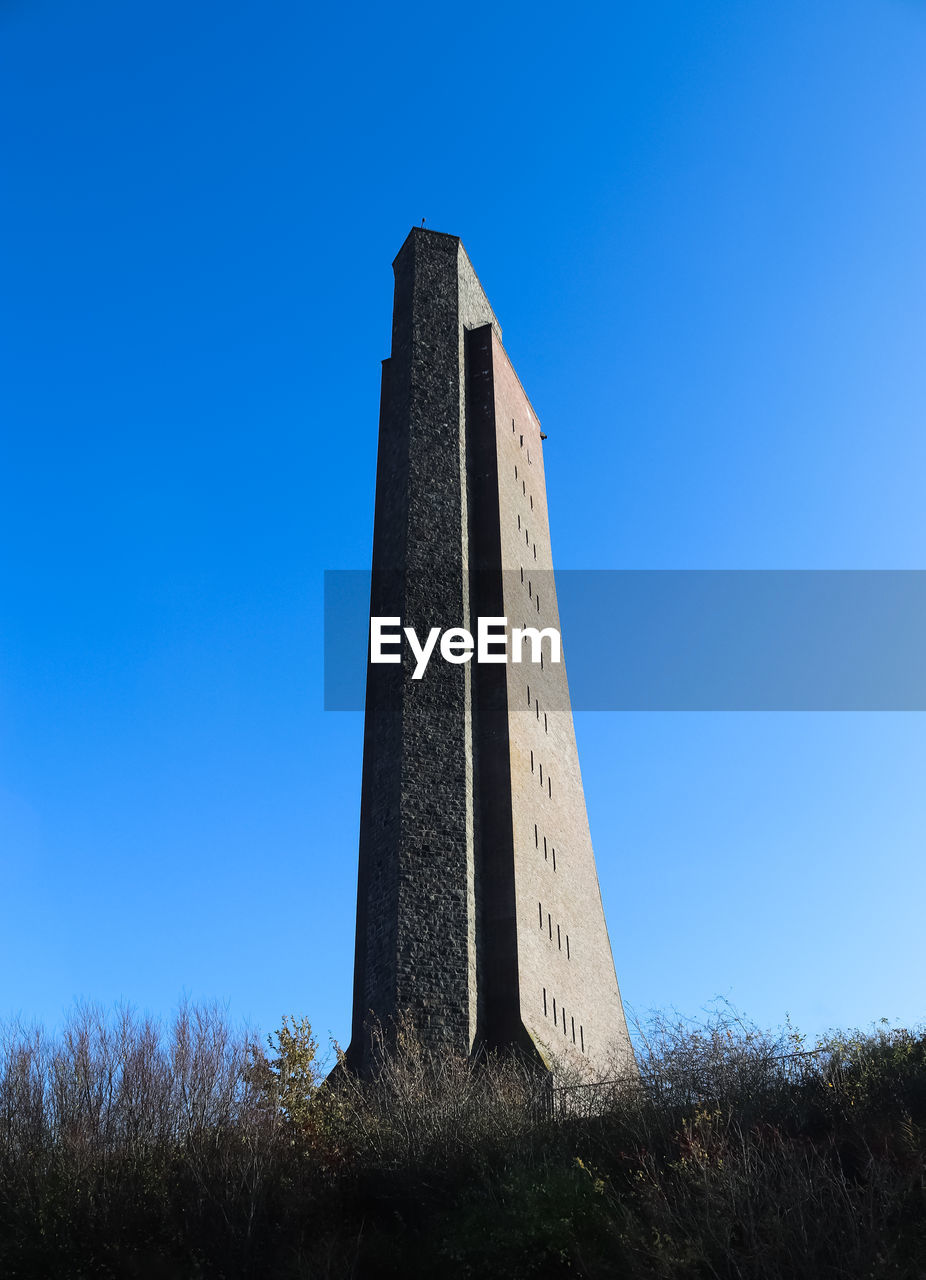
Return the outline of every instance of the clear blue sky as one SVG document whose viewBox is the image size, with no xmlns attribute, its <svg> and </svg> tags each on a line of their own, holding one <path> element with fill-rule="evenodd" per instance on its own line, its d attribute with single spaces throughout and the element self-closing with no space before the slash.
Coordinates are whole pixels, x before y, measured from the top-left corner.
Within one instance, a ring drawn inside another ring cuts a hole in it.
<svg viewBox="0 0 926 1280">
<path fill-rule="evenodd" d="M 909 0 L 647 0 L 578 6 L 513 3 L 419 6 L 218 3 L 10 0 L 0 6 L 0 105 L 6 122 L 0 215 L 3 270 L 0 495 L 0 847 L 4 908 L 0 945 L 0 1010 L 55 1022 L 76 996 L 169 1013 L 182 994 L 227 1002 L 231 1014 L 269 1031 L 290 1011 L 345 1040 L 349 1027 L 362 730 L 360 714 L 323 713 L 320 635 L 323 569 L 369 565 L 381 357 L 388 355 L 393 255 L 417 222 L 461 235 L 504 328 L 506 344 L 544 426 L 555 563 L 573 568 L 924 568 L 926 8 Z M 601 883 L 624 1000 L 635 1011 L 674 1006 L 690 1015 L 721 993 L 763 1024 L 791 1015 L 806 1029 L 925 1017 L 923 901 L 926 896 L 926 717 L 919 714 L 582 713 L 576 724 Z"/>
</svg>

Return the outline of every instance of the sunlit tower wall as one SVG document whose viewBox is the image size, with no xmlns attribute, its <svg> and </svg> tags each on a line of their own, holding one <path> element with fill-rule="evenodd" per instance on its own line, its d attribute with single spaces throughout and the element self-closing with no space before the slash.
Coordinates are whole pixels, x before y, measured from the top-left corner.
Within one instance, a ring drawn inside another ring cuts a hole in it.
<svg viewBox="0 0 926 1280">
<path fill-rule="evenodd" d="M 412 681 L 413 660 L 404 646 L 402 665 L 369 665 L 367 674 L 352 1038 L 347 1063 L 361 1072 L 370 1066 L 371 1028 L 407 1014 L 427 1047 L 470 1053 L 481 1047 L 518 1048 L 548 1065 L 559 1054 L 589 1074 L 635 1070 L 603 911 L 585 805 L 564 661 L 555 665 L 546 644 L 543 663 L 451 664 L 434 657 L 422 681 Z M 478 616 L 507 617 L 511 626 L 560 628 L 552 564 L 540 424 L 504 350 L 500 328 L 458 237 L 415 228 L 396 257 L 392 352 L 383 365 L 370 615 L 400 618 L 424 637 L 432 626 L 475 628 Z"/>
</svg>

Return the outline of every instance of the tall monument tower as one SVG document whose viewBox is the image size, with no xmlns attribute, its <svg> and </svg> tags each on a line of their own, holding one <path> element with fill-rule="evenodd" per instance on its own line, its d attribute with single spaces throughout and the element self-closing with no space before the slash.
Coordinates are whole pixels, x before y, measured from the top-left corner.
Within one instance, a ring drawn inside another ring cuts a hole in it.
<svg viewBox="0 0 926 1280">
<path fill-rule="evenodd" d="M 426 1045 L 469 1053 L 479 1047 L 518 1046 L 548 1063 L 556 1053 L 592 1070 L 632 1069 L 632 1055 L 601 903 L 563 663 L 449 663 L 435 656 L 420 681 L 411 679 L 414 661 L 405 646 L 400 665 L 369 665 L 365 717 L 353 1027 L 347 1063 L 361 1071 L 369 1065 L 371 1016 L 384 1024 L 407 1011 Z M 478 617 L 506 617 L 511 626 L 560 627 L 551 557 L 540 425 L 502 345 L 501 329 L 458 237 L 415 228 L 396 257 L 391 357 L 383 362 L 370 615 L 400 619 L 423 637 L 435 626 L 477 629 Z"/>
</svg>

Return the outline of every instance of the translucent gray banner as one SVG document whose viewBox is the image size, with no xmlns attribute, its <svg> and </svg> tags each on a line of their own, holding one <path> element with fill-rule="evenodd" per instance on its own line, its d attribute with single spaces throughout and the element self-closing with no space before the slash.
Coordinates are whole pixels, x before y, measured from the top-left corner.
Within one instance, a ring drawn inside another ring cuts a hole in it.
<svg viewBox="0 0 926 1280">
<path fill-rule="evenodd" d="M 561 630 L 571 704 L 574 710 L 733 711 L 872 711 L 926 710 L 926 571 L 648 571 L 560 570 L 554 574 L 534 573 L 530 582 L 510 573 L 493 586 L 511 625 L 558 626 Z M 327 710 L 358 710 L 364 706 L 369 636 L 371 573 L 339 570 L 326 572 L 324 704 Z M 461 616 L 408 619 L 420 633 L 464 625 Z M 545 677 L 552 699 L 566 703 L 566 684 L 548 664 Z M 412 658 L 403 652 L 402 679 L 411 679 Z M 542 615 L 534 608 L 538 592 L 543 603 Z M 442 662 L 437 650 L 431 665 Z"/>
</svg>

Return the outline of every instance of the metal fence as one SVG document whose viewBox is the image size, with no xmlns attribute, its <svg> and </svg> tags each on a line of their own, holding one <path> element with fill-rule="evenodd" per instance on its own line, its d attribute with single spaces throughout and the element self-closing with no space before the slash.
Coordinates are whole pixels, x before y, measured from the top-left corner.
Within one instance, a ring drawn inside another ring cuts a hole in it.
<svg viewBox="0 0 926 1280">
<path fill-rule="evenodd" d="M 771 1079 L 786 1085 L 800 1085 L 811 1075 L 820 1074 L 820 1062 L 831 1056 L 829 1049 L 816 1049 L 780 1055 L 744 1054 L 738 1058 L 722 1060 L 702 1073 L 682 1065 L 676 1073 L 670 1067 L 649 1077 L 644 1073 L 641 1080 L 626 1077 L 556 1086 L 551 1078 L 540 1083 L 534 1104 L 538 1116 L 549 1120 L 599 1115 L 620 1107 L 632 1097 L 641 1095 L 684 1106 L 697 1105 L 736 1093 L 747 1093 L 752 1085 L 767 1086 Z"/>
</svg>

